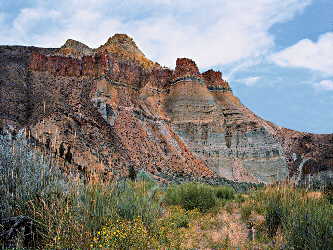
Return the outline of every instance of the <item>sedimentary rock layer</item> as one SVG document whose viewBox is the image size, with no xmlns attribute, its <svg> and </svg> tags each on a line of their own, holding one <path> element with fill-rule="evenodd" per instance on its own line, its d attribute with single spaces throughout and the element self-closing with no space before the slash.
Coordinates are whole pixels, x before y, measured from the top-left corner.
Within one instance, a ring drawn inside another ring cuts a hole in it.
<svg viewBox="0 0 333 250">
<path fill-rule="evenodd" d="M 314 182 L 331 182 L 333 170 L 333 135 L 316 135 L 294 131 L 279 127 L 256 116 L 235 97 L 228 82 L 223 80 L 221 72 L 209 70 L 201 74 L 193 60 L 182 58 L 177 60 L 175 70 L 168 69 L 148 60 L 135 44 L 133 40 L 127 36 L 118 34 L 108 40 L 107 43 L 96 49 L 92 49 L 85 45 L 73 40 L 68 40 L 65 45 L 58 49 L 46 49 L 16 46 L 0 46 L 0 111 L 1 127 L 24 129 L 27 135 L 37 141 L 40 151 L 53 155 L 59 164 L 69 169 L 77 169 L 93 179 L 127 175 L 130 168 L 148 170 L 157 178 L 187 176 L 197 177 L 205 179 L 223 177 L 236 181 L 257 182 L 269 183 L 291 179 L 299 183 Z"/>
</svg>

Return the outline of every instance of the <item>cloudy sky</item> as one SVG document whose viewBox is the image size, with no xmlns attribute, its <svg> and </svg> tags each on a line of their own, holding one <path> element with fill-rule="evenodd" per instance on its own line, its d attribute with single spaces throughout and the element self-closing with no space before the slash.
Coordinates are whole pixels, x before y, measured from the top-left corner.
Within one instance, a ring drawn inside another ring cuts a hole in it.
<svg viewBox="0 0 333 250">
<path fill-rule="evenodd" d="M 102 44 L 115 33 L 126 33 L 132 36 L 147 57 L 173 69 L 177 57 L 188 57 L 194 59 L 202 71 L 211 68 L 222 71 L 224 77 L 230 82 L 235 94 L 246 105 L 260 116 L 277 124 L 288 128 L 317 133 L 333 133 L 333 0 L 173 0 L 18 0 L 12 1 L 0 0 L 0 45 L 31 45 L 45 47 L 59 47 L 69 38 L 78 40 L 92 47 L 97 47 Z"/>
</svg>

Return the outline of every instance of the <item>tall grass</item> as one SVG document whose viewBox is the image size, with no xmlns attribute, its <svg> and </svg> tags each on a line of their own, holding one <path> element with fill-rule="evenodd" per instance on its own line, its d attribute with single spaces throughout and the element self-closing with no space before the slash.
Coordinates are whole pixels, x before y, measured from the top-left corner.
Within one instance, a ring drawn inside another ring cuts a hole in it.
<svg viewBox="0 0 333 250">
<path fill-rule="evenodd" d="M 168 188 L 166 192 L 165 200 L 167 204 L 172 205 L 179 205 L 187 210 L 197 209 L 202 212 L 206 212 L 219 204 L 219 199 L 230 200 L 234 198 L 235 191 L 231 187 L 225 186 L 211 186 L 206 184 L 198 183 L 186 183 L 178 185 L 173 185 Z"/>
<path fill-rule="evenodd" d="M 1 201 L 0 206 L 0 217 L 15 215 L 15 211 L 19 203 L 26 202 L 37 196 L 42 197 L 49 193 L 56 192 L 62 192 L 65 186 L 66 186 L 65 181 L 59 169 L 53 168 L 49 159 L 37 152 L 28 144 L 26 138 L 21 134 L 17 135 L 15 140 L 9 136 L 0 136 L 0 197 Z"/>
<path fill-rule="evenodd" d="M 302 200 L 297 200 L 288 204 L 282 204 L 286 207 L 287 213 L 282 225 L 282 229 L 284 233 L 288 245 L 296 249 L 311 249 L 315 250 L 324 249 L 333 249 L 333 206 L 329 204 L 323 199 L 300 199 Z"/>
<path fill-rule="evenodd" d="M 231 200 L 235 198 L 236 191 L 235 193 L 235 191 L 232 187 L 228 186 L 217 186 L 219 187 L 215 187 L 216 197 L 219 199 L 227 200 Z"/>
<path fill-rule="evenodd" d="M 134 182 L 125 180 L 115 183 L 84 185 L 79 179 L 75 180 L 67 178 L 62 174 L 60 170 L 52 166 L 51 160 L 34 150 L 23 135 L 18 135 L 15 140 L 9 136 L 0 136 L 0 214 L 0 218 L 24 215 L 33 221 L 35 230 L 27 246 L 35 248 L 87 248 L 93 236 L 109 221 L 118 219 L 131 220 L 140 217 L 145 226 L 150 227 L 162 213 L 161 198 L 158 192 L 158 185 L 150 178 L 149 174 L 139 173 L 138 178 L 142 181 Z"/>
<path fill-rule="evenodd" d="M 59 240 L 60 236 L 67 237 L 68 243 L 82 233 L 82 229 L 72 215 L 73 205 L 72 195 L 69 191 L 71 184 L 58 168 L 54 167 L 50 158 L 35 150 L 22 133 L 20 133 L 14 137 L 9 134 L 0 136 L 0 197 L 1 201 L 0 206 L 0 219 L 18 216 L 25 216 L 30 219 L 33 224 L 31 232 L 27 235 L 21 235 L 24 239 L 24 246 L 35 248 L 39 246 L 51 244 Z M 23 247 L 18 244 L 17 247 Z"/>
<path fill-rule="evenodd" d="M 256 214 L 262 214 L 265 218 L 264 223 L 258 229 L 261 233 L 266 234 L 270 239 L 274 239 L 280 231 L 284 241 L 288 249 L 333 249 L 333 207 L 324 197 L 311 197 L 305 190 L 293 188 L 288 186 L 277 186 L 275 187 L 268 187 L 260 191 L 255 192 L 251 194 L 251 198 L 242 206 L 242 215 L 245 220 L 250 220 L 251 215 Z"/>
<path fill-rule="evenodd" d="M 186 183 L 184 184 L 170 186 L 167 191 L 165 199 L 166 203 L 170 205 L 179 205 L 187 210 L 191 210 L 196 208 L 200 210 L 201 212 L 205 212 L 217 205 L 215 194 L 213 190 L 209 185 L 194 183 Z"/>
</svg>

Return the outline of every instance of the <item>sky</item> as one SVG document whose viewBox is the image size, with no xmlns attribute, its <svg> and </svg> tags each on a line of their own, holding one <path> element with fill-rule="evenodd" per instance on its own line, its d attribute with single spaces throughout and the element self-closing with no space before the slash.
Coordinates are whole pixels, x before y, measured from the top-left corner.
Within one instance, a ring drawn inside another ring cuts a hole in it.
<svg viewBox="0 0 333 250">
<path fill-rule="evenodd" d="M 28 45 L 44 47 L 60 47 L 69 38 L 80 41 L 94 48 L 104 44 L 110 36 L 116 33 L 125 33 L 131 36 L 147 57 L 173 69 L 177 58 L 186 57 L 194 59 L 202 72 L 211 68 L 221 71 L 224 78 L 228 80 L 236 96 L 240 98 L 241 102 L 263 118 L 281 126 L 305 132 L 320 133 L 333 133 L 333 0 L 172 0 L 14 0 L 0 0 L 0 45 Z"/>
</svg>

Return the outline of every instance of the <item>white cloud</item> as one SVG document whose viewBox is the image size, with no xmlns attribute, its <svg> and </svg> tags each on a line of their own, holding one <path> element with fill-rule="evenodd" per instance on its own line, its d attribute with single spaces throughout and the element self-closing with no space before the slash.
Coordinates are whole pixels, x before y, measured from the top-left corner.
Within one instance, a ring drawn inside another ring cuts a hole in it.
<svg viewBox="0 0 333 250">
<path fill-rule="evenodd" d="M 323 90 L 329 90 L 333 91 L 333 81 L 331 80 L 323 80 L 321 81 L 317 84 L 314 85 L 315 88 Z"/>
<path fill-rule="evenodd" d="M 301 67 L 313 70 L 317 70 L 329 75 L 333 75 L 333 34 L 331 31 L 320 36 L 317 42 L 313 42 L 309 39 L 305 39 L 300 41 L 294 45 L 279 52 L 275 54 L 271 57 L 273 61 L 277 64 L 281 66 L 288 67 Z"/>
<path fill-rule="evenodd" d="M 0 43 L 16 43 L 48 47 L 60 47 L 67 38 L 77 39 L 92 47 L 97 47 L 106 41 L 108 37 L 116 33 L 126 33 L 132 36 L 146 55 L 164 65 L 173 66 L 177 57 L 188 57 L 194 59 L 200 67 L 210 67 L 215 65 L 241 62 L 265 55 L 274 45 L 274 39 L 269 32 L 272 25 L 289 20 L 311 3 L 311 0 L 254 0 L 250 1 L 238 0 L 190 0 L 143 0 L 139 1 L 129 0 L 68 0 L 48 1 L 37 0 L 36 8 L 22 10 L 12 23 L 5 25 L 0 32 Z"/>
<path fill-rule="evenodd" d="M 252 86 L 256 84 L 261 78 L 260 76 L 253 76 L 255 77 L 250 77 L 237 80 L 236 81 L 240 83 L 244 84 L 248 86 Z"/>
<path fill-rule="evenodd" d="M 233 64 L 229 65 L 231 67 L 227 74 L 223 75 L 223 79 L 227 80 L 228 81 L 234 81 L 232 80 L 238 81 L 237 76 L 234 76 L 239 72 L 240 72 L 244 71 L 253 66 L 263 63 L 263 57 L 258 57 L 256 58 L 247 58 L 243 60 L 241 60 Z"/>
<path fill-rule="evenodd" d="M 19 15 L 16 18 L 13 23 L 13 27 L 15 31 L 21 33 L 19 34 L 26 33 L 26 30 L 31 30 L 35 27 L 36 23 L 37 25 L 41 22 L 48 20 L 54 19 L 58 19 L 61 15 L 60 12 L 53 10 L 49 10 L 34 8 L 26 8 L 21 10 Z"/>
</svg>

